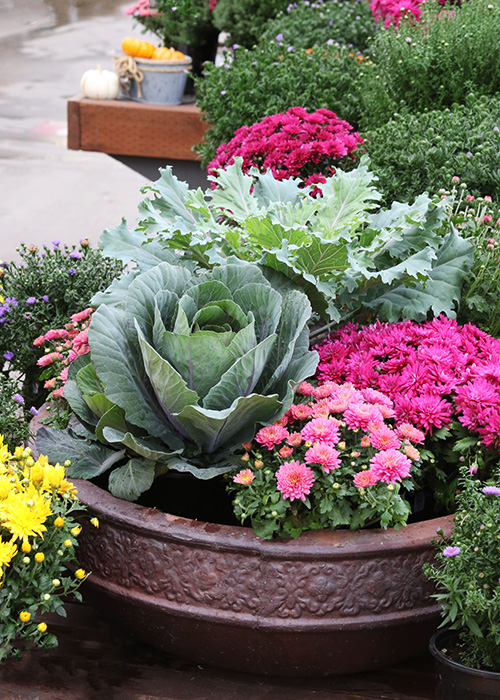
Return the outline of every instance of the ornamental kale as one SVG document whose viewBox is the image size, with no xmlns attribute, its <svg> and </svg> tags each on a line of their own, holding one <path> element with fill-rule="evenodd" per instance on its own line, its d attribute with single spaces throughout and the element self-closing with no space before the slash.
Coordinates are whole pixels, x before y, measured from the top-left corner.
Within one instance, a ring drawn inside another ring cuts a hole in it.
<svg viewBox="0 0 500 700">
<path fill-rule="evenodd" d="M 254 435 L 257 424 L 268 424 L 279 418 L 290 407 L 296 385 L 316 371 L 317 353 L 309 350 L 308 322 L 312 311 L 306 296 L 298 289 L 282 284 L 279 293 L 256 266 L 236 261 L 201 272 L 180 259 L 176 265 L 164 262 L 135 277 L 119 304 L 104 303 L 94 312 L 87 336 L 91 351 L 72 361 L 63 395 L 81 423 L 79 427 L 70 424 L 67 433 L 43 428 L 38 433 L 37 448 L 51 455 L 62 455 L 72 461 L 70 475 L 90 479 L 115 467 L 108 480 L 112 494 L 133 501 L 151 486 L 155 477 L 171 469 L 190 472 L 200 479 L 208 479 L 237 467 L 231 451 Z"/>
<path fill-rule="evenodd" d="M 323 109 L 310 113 L 301 107 L 293 107 L 285 112 L 268 116 L 252 125 L 240 127 L 229 142 L 221 144 L 217 150 L 215 157 L 208 165 L 208 173 L 216 178 L 218 170 L 234 164 L 236 157 L 242 157 L 242 171 L 247 174 L 253 166 L 262 172 L 270 169 L 275 179 L 282 180 L 297 177 L 307 185 L 326 182 L 325 175 L 330 176 L 335 173 L 335 166 L 340 166 L 346 169 L 348 158 L 364 141 L 348 122 L 338 119 L 336 113 Z M 312 193 L 320 193 L 317 187 Z"/>
<path fill-rule="evenodd" d="M 314 312 L 325 321 L 349 318 L 361 311 L 376 313 L 389 320 L 408 318 L 423 320 L 429 313 L 454 315 L 459 300 L 462 282 L 473 261 L 473 245 L 458 234 L 455 228 L 445 222 L 445 208 L 423 194 L 412 204 L 393 203 L 389 210 L 375 210 L 380 195 L 375 188 L 375 178 L 364 158 L 356 169 L 346 173 L 339 168 L 335 175 L 316 185 L 323 192 L 321 197 L 311 198 L 298 179 L 276 180 L 271 171 L 243 173 L 240 158 L 234 164 L 218 172 L 216 190 L 192 191 L 172 175 L 171 169 L 162 170 L 160 179 L 145 189 L 154 193 L 154 199 L 147 198 L 141 203 L 137 228 L 130 232 L 124 224 L 103 233 L 100 243 L 106 255 L 118 257 L 124 262 L 136 259 L 141 269 L 175 257 L 175 251 L 183 250 L 183 256 L 208 269 L 232 256 L 261 265 L 268 275 L 279 273 L 301 287 L 308 296 Z M 122 292 L 115 286 L 117 300 Z"/>
</svg>

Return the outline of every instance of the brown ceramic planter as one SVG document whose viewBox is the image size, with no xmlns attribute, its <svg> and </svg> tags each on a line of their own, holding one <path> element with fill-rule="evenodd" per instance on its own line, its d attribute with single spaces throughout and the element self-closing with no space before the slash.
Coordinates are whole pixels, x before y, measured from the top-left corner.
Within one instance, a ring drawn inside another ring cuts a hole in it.
<svg viewBox="0 0 500 700">
<path fill-rule="evenodd" d="M 79 556 L 82 567 L 92 572 L 85 589 L 88 600 L 139 639 L 189 660 L 247 672 L 292 676 L 305 676 L 352 673 L 393 663 L 424 651 L 439 618 L 439 607 L 431 597 L 432 587 L 422 572 L 422 564 L 434 558 L 430 542 L 439 526 L 450 533 L 451 517 L 409 525 L 399 531 L 321 531 L 306 533 L 296 540 L 265 541 L 256 537 L 249 528 L 225 526 L 185 519 L 117 499 L 91 483 L 75 480 L 81 499 L 100 520 L 100 529 L 85 525 L 80 538 Z"/>
</svg>

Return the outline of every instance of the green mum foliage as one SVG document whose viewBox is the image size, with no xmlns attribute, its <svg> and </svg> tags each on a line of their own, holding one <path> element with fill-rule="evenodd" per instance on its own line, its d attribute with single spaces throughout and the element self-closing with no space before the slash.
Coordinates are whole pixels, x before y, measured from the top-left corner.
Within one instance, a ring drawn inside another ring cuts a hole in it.
<svg viewBox="0 0 500 700">
<path fill-rule="evenodd" d="M 201 273 L 181 264 L 162 263 L 134 276 L 120 302 L 103 303 L 94 314 L 89 330 L 90 355 L 82 356 L 73 363 L 64 394 L 80 423 L 65 435 L 65 457 L 71 459 L 71 477 L 92 478 L 113 467 L 108 486 L 113 494 L 132 501 L 151 486 L 155 477 L 170 469 L 189 472 L 204 480 L 238 467 L 231 451 L 254 436 L 258 425 L 273 423 L 289 409 L 296 386 L 316 371 L 317 353 L 309 350 L 308 322 L 312 311 L 305 293 L 289 285 L 278 292 L 255 265 L 234 261 Z M 61 446 L 59 431 L 41 429 L 36 447 L 51 455 Z"/>
</svg>

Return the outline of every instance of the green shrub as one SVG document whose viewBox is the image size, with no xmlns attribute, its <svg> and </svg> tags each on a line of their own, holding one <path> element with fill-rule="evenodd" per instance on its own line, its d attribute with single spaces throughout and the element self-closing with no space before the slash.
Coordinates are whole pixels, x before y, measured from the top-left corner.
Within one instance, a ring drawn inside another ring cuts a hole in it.
<svg viewBox="0 0 500 700">
<path fill-rule="evenodd" d="M 35 408 L 25 414 L 25 403 L 23 398 L 18 392 L 19 387 L 15 380 L 0 374 L 0 436 L 3 436 L 3 442 L 13 451 L 17 445 L 21 445 L 25 444 L 31 435 L 28 422 L 36 412 Z"/>
<path fill-rule="evenodd" d="M 220 30 L 229 33 L 228 45 L 236 44 L 250 48 L 259 41 L 263 28 L 268 20 L 274 17 L 288 6 L 290 0 L 219 0 L 213 12 L 215 26 Z"/>
<path fill-rule="evenodd" d="M 63 326 L 72 314 L 86 308 L 92 295 L 96 292 L 105 289 L 122 270 L 122 264 L 104 257 L 98 249 L 92 249 L 86 239 L 77 246 L 61 246 L 59 241 L 53 241 L 52 246 L 44 246 L 41 251 L 35 246 L 22 244 L 18 250 L 21 258 L 19 263 L 3 263 L 2 284 L 2 299 L 0 305 L 0 355 L 7 361 L 3 373 L 17 372 L 20 376 L 20 392 L 28 405 L 40 406 L 46 395 L 38 381 L 40 369 L 36 364 L 42 353 L 41 349 L 33 346 L 33 341 L 51 328 Z"/>
<path fill-rule="evenodd" d="M 198 145 L 205 166 L 212 160 L 219 145 L 230 140 L 237 129 L 244 125 L 251 125 L 266 116 L 285 111 L 291 107 L 302 106 L 312 111 L 322 108 L 329 109 L 356 128 L 361 116 L 359 91 L 356 87 L 361 74 L 373 68 L 365 63 L 360 64 L 355 53 L 344 48 L 316 49 L 308 53 L 302 49 L 290 51 L 281 49 L 274 41 L 251 50 L 240 48 L 236 51 L 233 62 L 225 53 L 225 63 L 219 67 L 208 63 L 205 68 L 205 77 L 196 80 L 196 101 L 211 127 L 205 135 L 205 143 Z"/>
<path fill-rule="evenodd" d="M 385 125 L 373 131 L 360 132 L 365 139 L 364 147 L 370 156 L 372 167 L 379 179 L 378 188 L 382 193 L 385 202 L 397 201 L 410 201 L 423 191 L 436 192 L 443 187 L 449 187 L 452 176 L 458 176 L 466 183 L 469 194 L 476 196 L 488 195 L 500 203 L 500 163 L 498 157 L 500 146 L 500 96 L 491 97 L 483 96 L 478 98 L 470 95 L 464 105 L 456 105 L 451 108 L 424 113 L 398 115 Z"/>
<path fill-rule="evenodd" d="M 369 56 L 377 66 L 377 70 L 366 76 L 364 93 L 365 104 L 363 124 L 367 129 L 384 123 L 393 111 L 402 111 L 403 105 L 413 112 L 450 107 L 454 104 L 464 104 L 470 92 L 490 95 L 500 91 L 500 6 L 492 4 L 485 0 L 472 0 L 452 9 L 444 9 L 434 4 L 424 4 L 420 23 L 408 18 L 401 22 L 397 31 L 392 27 L 379 30 L 369 48 Z"/>
<path fill-rule="evenodd" d="M 380 26 L 375 22 L 367 0 L 342 0 L 338 2 L 329 2 L 321 0 L 312 3 L 307 0 L 303 0 L 300 4 L 296 2 L 267 23 L 261 37 L 260 43 L 264 44 L 271 41 L 276 41 L 284 47 L 307 48 L 317 45 L 321 45 L 329 41 L 356 48 L 361 51 L 366 50 L 368 37 L 373 36 Z"/>
</svg>

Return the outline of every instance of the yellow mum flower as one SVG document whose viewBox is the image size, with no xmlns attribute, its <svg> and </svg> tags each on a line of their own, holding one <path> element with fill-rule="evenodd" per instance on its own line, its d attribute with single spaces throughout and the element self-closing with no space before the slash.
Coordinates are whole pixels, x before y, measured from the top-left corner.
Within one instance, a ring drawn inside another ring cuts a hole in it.
<svg viewBox="0 0 500 700">
<path fill-rule="evenodd" d="M 90 519 L 90 523 L 97 529 L 99 528 L 100 524 L 99 519 L 96 517 L 94 517 Z"/>
<path fill-rule="evenodd" d="M 16 490 L 17 482 L 11 482 L 10 478 L 5 474 L 0 474 L 0 501 L 4 501 L 12 492 Z"/>
<path fill-rule="evenodd" d="M 30 487 L 26 494 L 19 494 L 11 495 L 9 499 L 4 503 L 2 509 L 4 517 L 3 526 L 10 531 L 13 536 L 14 540 L 19 539 L 25 541 L 30 537 L 42 536 L 47 529 L 44 524 L 46 520 L 52 513 L 49 502 L 45 499 L 39 496 L 33 486 L 35 493 L 31 493 L 32 489 Z"/>
<path fill-rule="evenodd" d="M 20 620 L 23 622 L 29 622 L 31 615 L 29 612 L 25 611 L 21 611 L 19 615 Z"/>
<path fill-rule="evenodd" d="M 80 580 L 82 580 L 85 578 L 86 574 L 85 570 L 81 568 L 75 571 L 75 577 Z"/>
<path fill-rule="evenodd" d="M 47 624 L 43 622 L 42 622 L 38 624 L 37 628 L 39 632 L 44 633 L 47 629 Z"/>
<path fill-rule="evenodd" d="M 55 518 L 54 522 L 54 526 L 59 528 L 63 526 L 64 524 L 64 518 L 60 516 L 59 516 Z"/>
<path fill-rule="evenodd" d="M 43 482 L 44 478 L 44 467 L 37 461 L 31 468 L 29 477 L 34 484 L 38 486 Z"/>
<path fill-rule="evenodd" d="M 58 495 L 63 496 L 67 493 L 71 499 L 76 498 L 77 490 L 75 486 L 70 482 L 66 480 L 63 480 L 58 490 Z"/>
<path fill-rule="evenodd" d="M 59 489 L 64 479 L 65 473 L 64 465 L 56 464 L 55 466 L 48 464 L 44 467 L 44 473 L 43 490 L 55 490 Z"/>
<path fill-rule="evenodd" d="M 82 529 L 81 526 L 75 526 L 70 531 L 73 536 L 76 537 L 79 535 Z"/>
<path fill-rule="evenodd" d="M 12 542 L 5 542 L 0 539 L 0 575 L 3 575 L 3 566 L 8 566 L 17 553 L 17 546 Z"/>
<path fill-rule="evenodd" d="M 39 563 L 43 562 L 45 560 L 45 556 L 44 553 L 40 552 L 37 552 L 35 555 L 35 560 Z"/>
</svg>

